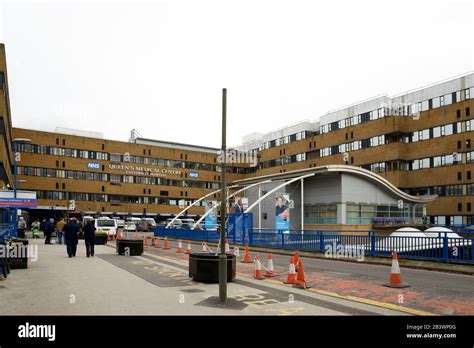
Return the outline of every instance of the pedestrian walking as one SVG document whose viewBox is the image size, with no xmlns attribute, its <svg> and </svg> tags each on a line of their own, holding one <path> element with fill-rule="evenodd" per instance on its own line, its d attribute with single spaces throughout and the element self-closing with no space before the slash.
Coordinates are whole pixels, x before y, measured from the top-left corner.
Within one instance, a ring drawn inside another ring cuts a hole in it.
<svg viewBox="0 0 474 348">
<path fill-rule="evenodd" d="M 79 225 L 77 224 L 77 220 L 73 217 L 69 222 L 65 224 L 63 228 L 64 232 L 64 235 L 67 248 L 67 251 L 69 258 L 77 256 L 76 255 L 78 240 L 78 235 L 80 231 Z"/>
<path fill-rule="evenodd" d="M 25 237 L 25 231 L 27 226 L 26 222 L 23 217 L 20 217 L 18 223 L 17 227 L 18 237 L 24 239 Z"/>
<path fill-rule="evenodd" d="M 52 234 L 55 230 L 54 224 L 54 220 L 52 217 L 47 223 L 46 221 L 44 228 L 45 240 L 45 244 L 51 244 L 51 238 Z"/>
<path fill-rule="evenodd" d="M 86 253 L 87 257 L 91 256 L 94 257 L 94 253 L 95 233 L 96 229 L 92 221 L 87 221 L 86 225 L 83 228 L 84 238 L 86 249 Z"/>
<path fill-rule="evenodd" d="M 57 236 L 57 243 L 59 244 L 63 244 L 63 233 L 64 235 L 63 229 L 65 224 L 64 218 L 62 218 L 57 222 L 56 226 Z"/>
</svg>

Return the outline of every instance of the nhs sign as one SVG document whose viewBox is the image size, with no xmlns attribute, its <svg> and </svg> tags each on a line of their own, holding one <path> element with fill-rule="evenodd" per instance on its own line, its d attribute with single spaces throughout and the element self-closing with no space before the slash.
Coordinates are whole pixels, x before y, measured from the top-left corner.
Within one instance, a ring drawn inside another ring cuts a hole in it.
<svg viewBox="0 0 474 348">
<path fill-rule="evenodd" d="M 88 162 L 87 167 L 90 169 L 100 169 L 101 166 L 100 163 L 92 162 Z"/>
<path fill-rule="evenodd" d="M 200 177 L 199 176 L 199 173 L 197 172 L 189 172 L 189 177 L 196 178 Z"/>
</svg>

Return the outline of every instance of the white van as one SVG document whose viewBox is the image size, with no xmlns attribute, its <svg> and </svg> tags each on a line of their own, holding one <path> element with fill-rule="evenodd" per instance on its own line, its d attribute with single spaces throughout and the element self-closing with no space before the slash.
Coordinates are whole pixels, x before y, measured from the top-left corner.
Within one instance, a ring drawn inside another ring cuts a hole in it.
<svg viewBox="0 0 474 348">
<path fill-rule="evenodd" d="M 105 218 L 101 218 L 94 220 L 94 224 L 97 231 L 106 231 L 108 235 L 112 235 L 116 236 L 117 234 L 117 220 L 113 219 Z"/>
</svg>

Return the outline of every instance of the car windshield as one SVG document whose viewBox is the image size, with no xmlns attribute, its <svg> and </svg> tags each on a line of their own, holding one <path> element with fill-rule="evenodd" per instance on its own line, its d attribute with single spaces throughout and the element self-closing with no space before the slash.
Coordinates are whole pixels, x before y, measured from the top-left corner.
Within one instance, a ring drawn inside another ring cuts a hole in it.
<svg viewBox="0 0 474 348">
<path fill-rule="evenodd" d="M 113 220 L 97 220 L 97 225 L 100 227 L 115 227 L 115 221 Z"/>
</svg>

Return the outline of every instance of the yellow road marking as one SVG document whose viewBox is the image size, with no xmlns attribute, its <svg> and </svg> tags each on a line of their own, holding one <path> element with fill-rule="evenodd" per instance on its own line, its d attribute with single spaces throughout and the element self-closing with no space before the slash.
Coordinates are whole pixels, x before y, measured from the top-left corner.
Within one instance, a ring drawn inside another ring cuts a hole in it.
<svg viewBox="0 0 474 348">
<path fill-rule="evenodd" d="M 428 316 L 434 316 L 437 314 L 429 312 L 398 305 L 367 299 L 349 295 L 345 295 L 318 289 L 310 288 L 306 290 L 316 293 L 332 297 L 339 298 L 351 301 L 358 302 L 375 306 L 407 313 L 415 315 Z M 267 281 L 272 283 L 281 285 L 290 286 L 290 285 L 282 283 L 276 280 L 270 279 L 266 279 Z"/>
</svg>

